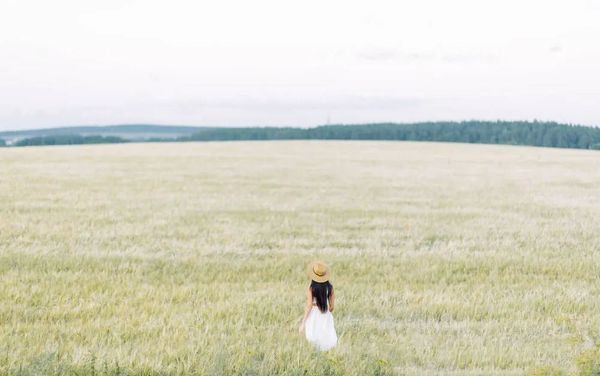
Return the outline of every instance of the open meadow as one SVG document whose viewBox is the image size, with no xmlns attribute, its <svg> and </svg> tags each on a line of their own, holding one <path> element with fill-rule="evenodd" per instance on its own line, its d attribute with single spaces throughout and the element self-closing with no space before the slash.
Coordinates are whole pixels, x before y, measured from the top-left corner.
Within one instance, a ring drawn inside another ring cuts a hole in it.
<svg viewBox="0 0 600 376">
<path fill-rule="evenodd" d="M 330 375 L 409 374 L 496 375 L 553 372 L 582 375 L 600 367 L 600 151 L 461 144 L 401 142 L 282 141 L 276 142 L 160 143 L 0 149 L 0 374 L 69 374 Z M 320 258 L 332 265 L 337 301 L 334 314 L 340 342 L 333 351 L 319 355 L 298 332 L 307 286 L 306 263 Z"/>
</svg>

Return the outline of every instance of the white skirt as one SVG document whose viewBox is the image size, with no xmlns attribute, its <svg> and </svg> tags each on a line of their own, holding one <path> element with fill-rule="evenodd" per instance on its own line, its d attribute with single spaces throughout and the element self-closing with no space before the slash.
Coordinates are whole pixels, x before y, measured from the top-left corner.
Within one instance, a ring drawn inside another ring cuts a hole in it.
<svg viewBox="0 0 600 376">
<path fill-rule="evenodd" d="M 322 313 L 317 306 L 313 306 L 305 322 L 305 335 L 308 341 L 314 345 L 319 351 L 326 351 L 336 346 L 337 342 L 337 335 L 335 331 L 333 316 L 331 312 Z"/>
</svg>

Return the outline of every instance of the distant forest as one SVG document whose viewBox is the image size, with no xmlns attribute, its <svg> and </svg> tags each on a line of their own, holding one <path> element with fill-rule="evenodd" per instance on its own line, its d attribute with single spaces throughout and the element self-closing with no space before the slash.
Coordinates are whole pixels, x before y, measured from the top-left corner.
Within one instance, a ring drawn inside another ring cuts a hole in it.
<svg viewBox="0 0 600 376">
<path fill-rule="evenodd" d="M 59 145 L 93 144 L 118 143 L 129 142 L 126 139 L 115 136 L 103 136 L 97 135 L 83 136 L 76 134 L 58 134 L 60 135 L 39 136 L 21 139 L 14 144 L 14 146 L 36 146 Z"/>
<path fill-rule="evenodd" d="M 519 145 L 566 148 L 591 149 L 600 149 L 600 128 L 547 122 L 524 122 L 502 121 L 493 122 L 473 121 L 453 122 L 391 123 L 363 124 L 359 125 L 329 125 L 310 128 L 277 127 L 217 128 L 197 128 L 193 133 L 175 138 L 149 138 L 144 140 L 150 142 L 222 141 L 269 140 L 376 140 L 427 141 Z M 84 144 L 129 142 L 130 140 L 116 136 L 88 136 L 59 134 L 25 138 L 15 142 L 13 146 Z"/>
</svg>

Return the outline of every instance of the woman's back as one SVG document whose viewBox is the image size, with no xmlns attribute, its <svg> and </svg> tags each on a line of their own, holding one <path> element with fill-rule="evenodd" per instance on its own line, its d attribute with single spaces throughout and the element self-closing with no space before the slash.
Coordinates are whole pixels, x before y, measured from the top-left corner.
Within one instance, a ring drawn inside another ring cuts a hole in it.
<svg viewBox="0 0 600 376">
<path fill-rule="evenodd" d="M 328 350 L 336 346 L 337 340 L 332 312 L 334 308 L 335 297 L 332 284 L 328 281 L 328 269 L 325 265 L 325 273 L 319 274 L 317 269 L 313 274 L 311 280 L 311 284 L 307 292 L 307 304 L 303 321 L 299 330 L 304 330 L 307 340 L 315 345 L 319 350 L 324 351 Z"/>
<path fill-rule="evenodd" d="M 333 287 L 329 281 L 321 282 L 317 282 L 313 280 L 309 288 L 309 292 L 311 295 L 313 304 L 317 306 L 322 312 L 326 312 L 332 306 L 330 301 L 333 297 Z"/>
</svg>

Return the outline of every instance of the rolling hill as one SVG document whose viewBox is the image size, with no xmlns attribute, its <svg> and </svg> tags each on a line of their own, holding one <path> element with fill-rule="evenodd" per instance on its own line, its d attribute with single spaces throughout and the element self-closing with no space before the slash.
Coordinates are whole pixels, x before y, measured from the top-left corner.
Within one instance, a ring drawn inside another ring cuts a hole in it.
<svg viewBox="0 0 600 376">
<path fill-rule="evenodd" d="M 110 136 L 119 137 L 126 140 L 137 141 L 142 141 L 154 138 L 170 138 L 174 139 L 178 137 L 189 136 L 208 127 L 174 126 L 144 124 L 129 124 L 127 125 L 89 126 L 63 127 L 42 129 L 24 130 L 8 131 L 0 132 L 0 138 L 5 140 L 8 145 L 13 144 L 19 140 L 36 137 L 44 137 L 62 135 L 74 135 L 88 136 L 92 135 L 105 137 Z"/>
</svg>

